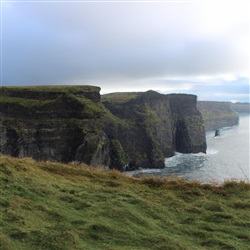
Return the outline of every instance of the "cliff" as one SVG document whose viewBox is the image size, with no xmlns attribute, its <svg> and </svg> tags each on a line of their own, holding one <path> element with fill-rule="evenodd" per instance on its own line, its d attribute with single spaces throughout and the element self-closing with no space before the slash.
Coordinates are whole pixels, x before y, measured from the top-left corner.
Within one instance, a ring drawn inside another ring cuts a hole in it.
<svg viewBox="0 0 250 250">
<path fill-rule="evenodd" d="M 206 143 L 202 117 L 196 107 L 196 96 L 190 95 L 162 95 L 156 92 L 112 94 L 104 96 L 100 102 L 100 88 L 91 86 L 59 86 L 57 87 L 2 87 L 0 92 L 1 128 L 1 138 L 0 143 L 1 153 L 17 157 L 31 157 L 37 160 L 48 160 L 64 162 L 77 161 L 92 165 L 119 169 L 124 170 L 125 166 L 130 169 L 142 167 L 164 168 L 164 158 L 173 155 L 175 151 L 186 153 L 206 152 Z"/>
<path fill-rule="evenodd" d="M 238 114 L 231 108 L 231 103 L 227 102 L 206 101 L 198 101 L 197 103 L 197 107 L 199 111 L 200 111 L 202 115 L 204 120 L 205 130 L 208 131 L 215 130 L 223 127 L 227 127 L 237 125 L 239 120 Z"/>
<path fill-rule="evenodd" d="M 80 156 L 79 150 L 81 150 L 81 146 L 85 146 L 85 152 L 97 153 L 95 160 L 99 156 L 95 149 L 90 143 L 99 140 L 101 145 L 102 136 L 99 132 L 95 123 L 99 121 L 105 113 L 104 108 L 100 102 L 100 88 L 89 86 L 83 87 L 21 87 L 1 88 L 0 109 L 1 107 L 1 140 L 0 144 L 2 153 L 17 157 L 21 157 L 30 156 L 37 160 L 51 160 L 55 161 L 68 162 L 80 159 L 92 164 L 93 157 L 87 156 Z M 99 161 L 107 164 L 104 158 Z M 103 145 L 102 150 L 106 147 Z"/>
<path fill-rule="evenodd" d="M 133 166 L 154 167 L 164 167 L 164 157 L 168 157 L 173 155 L 175 151 L 186 153 L 206 152 L 206 143 L 203 122 L 200 112 L 196 109 L 196 96 L 176 94 L 168 95 L 163 95 L 153 91 L 149 91 L 145 93 L 119 93 L 103 96 L 102 100 L 105 106 L 117 117 L 126 122 L 128 126 L 125 137 L 123 131 L 118 130 L 115 136 L 121 143 L 125 151 L 132 155 Z"/>
<path fill-rule="evenodd" d="M 250 113 L 250 103 L 242 103 L 238 102 L 236 103 L 231 103 L 230 108 L 231 106 L 231 109 L 238 113 Z"/>
</svg>

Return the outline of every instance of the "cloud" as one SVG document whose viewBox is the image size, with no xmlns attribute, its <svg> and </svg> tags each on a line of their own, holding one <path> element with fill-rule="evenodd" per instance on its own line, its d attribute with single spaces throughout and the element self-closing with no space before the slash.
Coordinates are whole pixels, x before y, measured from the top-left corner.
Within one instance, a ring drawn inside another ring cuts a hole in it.
<svg viewBox="0 0 250 250">
<path fill-rule="evenodd" d="M 3 8 L 2 13 L 3 26 L 2 37 L 3 85 L 64 84 L 89 84 L 100 85 L 105 92 L 112 91 L 152 88 L 161 89 L 165 86 L 167 90 L 195 90 L 200 86 L 201 81 L 196 80 L 205 76 L 211 80 L 203 84 L 213 86 L 213 81 L 223 76 L 231 75 L 233 79 L 243 76 L 248 77 L 249 67 L 249 26 L 248 11 L 249 3 L 245 1 L 229 2 L 202 1 L 197 2 L 78 2 L 28 2 L 2 3 Z M 185 79 L 181 82 L 170 80 L 174 78 Z"/>
<path fill-rule="evenodd" d="M 165 93 L 171 93 L 173 89 L 167 89 L 167 86 L 174 86 L 175 92 L 194 94 L 198 95 L 198 100 L 209 100 L 228 101 L 235 100 L 244 102 L 245 101 L 250 101 L 249 96 L 250 85 L 249 84 L 249 78 L 244 77 L 240 77 L 232 79 L 230 76 L 222 76 L 215 78 L 208 77 L 207 79 L 205 76 L 202 78 L 198 77 L 195 79 L 193 78 L 189 80 L 179 79 L 166 80 L 162 80 L 163 84 L 161 86 L 160 92 Z M 165 88 L 165 84 L 166 86 L 166 91 Z"/>
</svg>

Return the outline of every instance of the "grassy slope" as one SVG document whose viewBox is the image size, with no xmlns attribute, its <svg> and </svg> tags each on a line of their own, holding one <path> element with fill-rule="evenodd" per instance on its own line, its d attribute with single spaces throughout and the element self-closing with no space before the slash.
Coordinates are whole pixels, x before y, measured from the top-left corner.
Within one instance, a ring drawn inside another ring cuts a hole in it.
<svg viewBox="0 0 250 250">
<path fill-rule="evenodd" d="M 144 92 L 115 92 L 117 93 L 113 93 L 102 95 L 101 97 L 101 101 L 104 102 L 109 102 L 122 103 L 130 101 L 137 98 L 137 97 L 143 93 Z"/>
<path fill-rule="evenodd" d="M 1 217 L 0 221 L 2 230 L 0 235 L 1 245 L 0 249 L 47 249 L 149 249 L 249 249 L 250 238 L 249 231 L 250 185 L 242 182 L 225 182 L 221 187 L 187 182 L 180 180 L 164 180 L 151 177 L 139 179 L 128 177 L 116 171 L 108 171 L 94 170 L 87 166 L 72 164 L 67 166 L 58 163 L 36 162 L 28 158 L 22 159 L 16 159 L 1 155 L 0 163 L 1 171 Z"/>
</svg>

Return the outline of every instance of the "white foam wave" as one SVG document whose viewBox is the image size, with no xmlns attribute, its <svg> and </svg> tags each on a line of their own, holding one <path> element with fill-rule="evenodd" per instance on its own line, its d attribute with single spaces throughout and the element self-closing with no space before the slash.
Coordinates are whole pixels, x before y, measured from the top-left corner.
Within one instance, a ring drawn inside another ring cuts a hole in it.
<svg viewBox="0 0 250 250">
<path fill-rule="evenodd" d="M 149 173 L 161 172 L 161 170 L 159 169 L 142 169 L 141 172 L 144 173 L 151 174 Z"/>
<path fill-rule="evenodd" d="M 218 153 L 220 151 L 213 149 L 208 149 L 207 151 L 207 155 L 213 155 Z"/>
</svg>

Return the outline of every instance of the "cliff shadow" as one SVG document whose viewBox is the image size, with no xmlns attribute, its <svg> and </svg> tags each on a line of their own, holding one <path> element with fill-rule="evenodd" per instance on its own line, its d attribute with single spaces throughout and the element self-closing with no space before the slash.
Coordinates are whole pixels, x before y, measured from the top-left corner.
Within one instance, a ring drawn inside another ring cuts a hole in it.
<svg viewBox="0 0 250 250">
<path fill-rule="evenodd" d="M 188 131 L 187 127 L 184 121 L 178 121 L 176 125 L 176 128 L 174 136 L 175 148 L 177 152 L 186 153 L 187 151 L 187 146 L 191 144 L 191 142 Z"/>
</svg>

